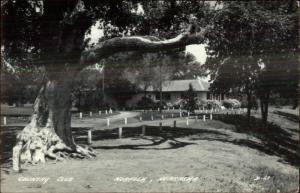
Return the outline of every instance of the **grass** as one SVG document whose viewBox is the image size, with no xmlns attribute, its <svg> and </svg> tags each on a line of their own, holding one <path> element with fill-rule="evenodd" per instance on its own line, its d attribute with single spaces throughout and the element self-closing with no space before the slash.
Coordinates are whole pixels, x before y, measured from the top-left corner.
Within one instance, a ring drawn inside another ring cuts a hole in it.
<svg viewBox="0 0 300 193">
<path fill-rule="evenodd" d="M 142 127 L 123 127 L 123 137 L 119 140 L 117 128 L 93 131 L 93 147 L 98 154 L 97 158 L 90 160 L 69 160 L 65 163 L 61 162 L 57 163 L 50 162 L 45 165 L 23 166 L 26 170 L 24 174 L 5 174 L 3 187 L 16 189 L 22 187 L 26 191 L 39 192 L 43 191 L 68 192 L 75 191 L 79 192 L 116 191 L 128 192 L 133 190 L 138 191 L 149 191 L 157 192 L 162 190 L 167 191 L 185 192 L 216 191 L 244 192 L 248 191 L 261 192 L 270 192 L 294 190 L 298 185 L 298 176 L 295 168 L 291 167 L 288 162 L 278 163 L 278 156 L 268 156 L 260 152 L 266 152 L 270 155 L 277 155 L 282 158 L 286 157 L 274 147 L 262 140 L 269 140 L 273 143 L 280 143 L 276 140 L 281 134 L 289 139 L 289 134 L 279 127 L 272 124 L 263 129 L 271 131 L 272 135 L 262 131 L 261 124 L 258 119 L 251 119 L 251 124 L 247 124 L 246 119 L 240 115 L 230 115 L 226 116 L 214 117 L 224 121 L 191 121 L 189 129 L 180 125 L 176 128 L 164 126 L 160 132 L 158 126 L 146 126 L 146 136 L 141 135 Z M 75 181 L 64 186 L 53 181 L 45 185 L 19 183 L 15 180 L 21 175 L 34 176 L 49 176 L 55 179 L 59 176 L 76 176 Z M 201 180 L 197 183 L 156 183 L 155 178 L 167 176 L 187 176 L 197 177 Z M 113 181 L 116 176 L 137 176 L 148 177 L 154 180 L 152 184 L 117 183 Z M 1 137 L 4 141 L 6 151 L 10 153 L 16 133 L 23 128 L 5 128 Z M 76 142 L 80 144 L 86 144 L 86 128 L 75 128 L 74 133 Z M 245 134 L 255 136 L 260 139 L 263 143 L 255 143 L 243 135 Z M 263 180 L 253 181 L 257 176 L 261 177 L 270 176 L 268 181 Z"/>
<path fill-rule="evenodd" d="M 261 140 L 263 144 L 262 145 L 254 144 L 248 144 L 259 149 L 263 152 L 269 154 L 273 155 L 277 155 L 283 158 L 283 160 L 295 166 L 299 167 L 299 157 L 300 159 L 299 152 L 300 149 L 299 144 L 299 140 L 292 139 L 292 133 L 288 132 L 279 126 L 273 123 L 267 123 L 265 126 L 260 119 L 254 117 L 250 117 L 250 121 L 246 116 L 238 115 L 225 115 L 227 116 L 220 115 L 216 115 L 215 118 L 225 123 L 234 125 L 236 129 L 236 132 L 249 134 Z"/>
</svg>

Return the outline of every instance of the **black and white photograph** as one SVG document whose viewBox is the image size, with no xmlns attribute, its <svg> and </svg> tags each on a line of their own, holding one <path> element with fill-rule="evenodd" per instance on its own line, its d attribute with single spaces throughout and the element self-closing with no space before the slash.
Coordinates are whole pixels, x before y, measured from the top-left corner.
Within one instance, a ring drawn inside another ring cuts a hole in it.
<svg viewBox="0 0 300 193">
<path fill-rule="evenodd" d="M 134 192 L 155 193 L 187 192 L 191 193 L 222 192 L 299 193 L 300 142 L 299 113 L 300 73 L 299 58 L 300 40 L 299 36 L 300 2 L 296 0 L 251 0 L 245 1 L 171 0 L 1 0 L 1 24 L 0 145 L 1 193 L 59 193 Z"/>
</svg>

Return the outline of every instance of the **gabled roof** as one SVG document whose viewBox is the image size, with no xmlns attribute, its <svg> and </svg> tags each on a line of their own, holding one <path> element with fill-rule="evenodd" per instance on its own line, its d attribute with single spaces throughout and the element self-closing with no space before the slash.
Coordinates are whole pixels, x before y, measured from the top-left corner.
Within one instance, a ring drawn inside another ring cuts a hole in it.
<svg viewBox="0 0 300 193">
<path fill-rule="evenodd" d="M 177 80 L 167 81 L 163 82 L 162 87 L 162 91 L 165 92 L 178 92 L 187 91 L 189 88 L 189 84 L 192 84 L 194 91 L 208 91 L 209 89 L 210 83 L 202 79 L 198 78 L 197 79 L 183 80 Z M 146 90 L 149 91 L 156 91 L 152 88 L 150 88 Z"/>
</svg>

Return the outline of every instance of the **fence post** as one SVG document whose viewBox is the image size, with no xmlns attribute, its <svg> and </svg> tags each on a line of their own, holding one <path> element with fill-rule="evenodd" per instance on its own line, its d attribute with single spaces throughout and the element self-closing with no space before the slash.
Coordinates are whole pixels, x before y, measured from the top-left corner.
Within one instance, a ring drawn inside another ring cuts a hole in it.
<svg viewBox="0 0 300 193">
<path fill-rule="evenodd" d="M 126 126 L 127 122 L 127 117 L 125 117 L 124 119 L 124 123 Z"/>
<path fill-rule="evenodd" d="M 121 138 L 122 138 L 122 127 L 119 127 L 118 132 L 118 137 Z"/>
<path fill-rule="evenodd" d="M 3 118 L 3 124 L 6 125 L 7 125 L 7 119 L 5 115 Z"/>
<path fill-rule="evenodd" d="M 176 128 L 176 120 L 174 120 L 174 128 Z"/>
<path fill-rule="evenodd" d="M 206 115 L 203 115 L 203 120 L 205 123 L 206 119 Z"/>
<path fill-rule="evenodd" d="M 146 126 L 144 125 L 142 125 L 142 135 L 145 135 L 146 130 Z"/>
<path fill-rule="evenodd" d="M 82 112 L 79 113 L 79 118 L 82 119 L 83 117 Z"/>
<path fill-rule="evenodd" d="M 108 117 L 107 120 L 107 126 L 110 126 L 110 121 Z"/>
<path fill-rule="evenodd" d="M 88 130 L 88 144 L 92 144 L 92 131 L 90 130 Z"/>
</svg>

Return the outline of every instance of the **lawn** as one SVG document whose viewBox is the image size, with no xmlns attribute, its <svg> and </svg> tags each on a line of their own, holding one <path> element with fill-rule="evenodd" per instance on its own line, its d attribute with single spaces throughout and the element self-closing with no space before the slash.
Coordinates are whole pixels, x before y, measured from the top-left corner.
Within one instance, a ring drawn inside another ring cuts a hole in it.
<svg viewBox="0 0 300 193">
<path fill-rule="evenodd" d="M 146 127 L 146 136 L 141 136 L 141 127 L 123 127 L 123 137 L 119 140 L 116 129 L 99 130 L 93 133 L 93 147 L 97 154 L 97 158 L 85 160 L 67 160 L 63 162 L 50 161 L 45 164 L 31 165 L 23 165 L 24 173 L 13 173 L 10 168 L 10 161 L 2 165 L 1 176 L 2 184 L 1 191 L 6 192 L 16 192 L 20 191 L 27 192 L 123 192 L 128 191 L 141 192 L 193 192 L 198 191 L 253 192 L 284 192 L 291 191 L 296 192 L 299 184 L 299 165 L 293 159 L 300 160 L 296 151 L 299 143 L 298 133 L 290 127 L 282 128 L 271 123 L 264 131 L 260 131 L 259 120 L 255 119 L 249 127 L 245 127 L 245 121 L 241 115 L 229 115 L 221 121 L 215 120 L 207 122 L 191 120 L 187 129 L 184 118 L 177 122 L 177 128 L 165 126 L 160 133 L 158 127 L 150 126 Z M 86 133 L 82 127 L 74 130 L 77 142 L 85 144 L 86 140 Z M 21 177 L 49 177 L 48 183 L 36 182 L 23 182 Z M 297 123 L 275 114 L 277 118 L 296 127 Z M 58 177 L 73 178 L 70 182 L 57 182 Z M 10 134 L 8 141 L 14 137 L 12 133 L 18 130 L 13 130 L 4 135 Z M 1 137 L 6 140 L 6 135 Z"/>
</svg>

